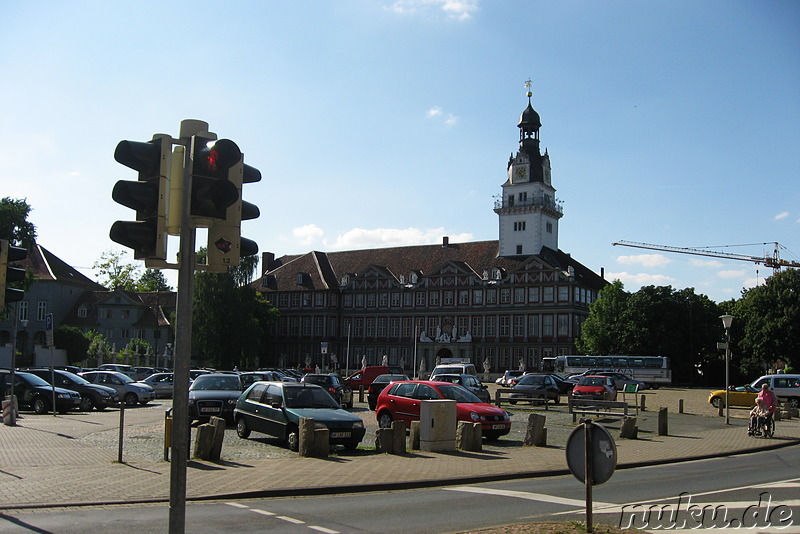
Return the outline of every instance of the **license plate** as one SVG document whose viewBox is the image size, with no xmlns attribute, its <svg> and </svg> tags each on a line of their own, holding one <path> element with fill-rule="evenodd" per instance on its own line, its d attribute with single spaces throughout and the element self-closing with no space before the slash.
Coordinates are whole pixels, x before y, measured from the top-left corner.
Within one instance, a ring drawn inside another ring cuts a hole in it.
<svg viewBox="0 0 800 534">
<path fill-rule="evenodd" d="M 493 430 L 498 430 L 505 429 L 507 425 L 503 424 L 495 424 L 491 426 Z"/>
<path fill-rule="evenodd" d="M 348 438 L 352 435 L 351 434 L 350 432 L 330 432 L 329 437 L 332 438 Z"/>
<path fill-rule="evenodd" d="M 221 410 L 215 407 L 201 407 L 200 410 L 201 413 L 217 413 Z"/>
</svg>

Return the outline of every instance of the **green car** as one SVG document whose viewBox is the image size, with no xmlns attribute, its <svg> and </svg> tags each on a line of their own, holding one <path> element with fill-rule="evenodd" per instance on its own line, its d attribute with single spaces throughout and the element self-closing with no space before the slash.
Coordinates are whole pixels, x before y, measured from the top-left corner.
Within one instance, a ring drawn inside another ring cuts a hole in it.
<svg viewBox="0 0 800 534">
<path fill-rule="evenodd" d="M 278 382 L 260 382 L 252 384 L 242 393 L 237 402 L 234 414 L 238 436 L 243 439 L 248 438 L 251 432 L 257 432 L 284 439 L 292 451 L 297 451 L 299 447 L 299 422 L 302 417 L 314 419 L 316 426 L 323 426 L 329 428 L 329 440 L 332 445 L 342 445 L 349 450 L 356 449 L 363 438 L 366 430 L 363 422 L 360 418 L 341 408 L 326 390 L 317 385 L 300 383 Z"/>
</svg>

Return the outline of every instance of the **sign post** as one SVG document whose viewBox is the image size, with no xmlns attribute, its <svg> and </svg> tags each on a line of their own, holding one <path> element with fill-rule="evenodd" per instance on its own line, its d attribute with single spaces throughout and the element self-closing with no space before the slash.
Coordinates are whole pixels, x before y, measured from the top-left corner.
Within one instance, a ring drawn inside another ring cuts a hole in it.
<svg viewBox="0 0 800 534">
<path fill-rule="evenodd" d="M 583 424 L 575 428 L 570 435 L 567 442 L 566 451 L 567 464 L 572 474 L 581 482 L 585 484 L 586 506 L 586 528 L 588 534 L 593 533 L 592 516 L 592 486 L 601 484 L 608 480 L 614 472 L 617 461 L 617 455 L 616 446 L 613 438 L 603 426 L 593 423 L 591 419 L 584 419 Z"/>
</svg>

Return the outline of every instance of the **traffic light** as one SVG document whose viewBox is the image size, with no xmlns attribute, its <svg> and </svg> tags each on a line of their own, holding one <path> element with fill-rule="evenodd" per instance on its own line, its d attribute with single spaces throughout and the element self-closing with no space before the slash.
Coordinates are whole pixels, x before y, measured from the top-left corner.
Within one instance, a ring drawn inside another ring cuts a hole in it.
<svg viewBox="0 0 800 534">
<path fill-rule="evenodd" d="M 241 256 L 250 256 L 258 253 L 258 246 L 256 242 L 241 236 L 241 221 L 254 219 L 260 217 L 260 210 L 256 205 L 242 200 L 242 184 L 261 181 L 261 174 L 258 169 L 243 163 L 243 155 L 239 162 L 230 169 L 228 175 L 228 180 L 236 187 L 237 199 L 226 211 L 226 216 L 224 220 L 215 220 L 208 229 L 207 254 L 207 260 L 208 270 L 212 272 L 225 272 L 229 266 L 234 266 L 239 264 Z"/>
<path fill-rule="evenodd" d="M 225 220 L 227 215 L 227 208 L 236 202 L 240 196 L 235 184 L 229 180 L 229 173 L 232 167 L 240 162 L 242 155 L 238 146 L 232 141 L 227 139 L 217 140 L 201 136 L 194 136 L 192 140 L 192 173 L 190 214 L 195 227 L 209 227 L 214 220 Z"/>
<path fill-rule="evenodd" d="M 24 291 L 20 289 L 6 287 L 8 283 L 20 281 L 25 278 L 25 269 L 9 266 L 10 263 L 22 260 L 26 258 L 28 253 L 26 249 L 21 247 L 11 246 L 8 240 L 0 240 L 0 308 L 4 308 L 7 303 L 21 301 L 24 295 Z"/>
<path fill-rule="evenodd" d="M 116 161 L 139 172 L 137 181 L 118 181 L 113 188 L 112 197 L 116 202 L 136 211 L 136 221 L 117 221 L 111 226 L 110 239 L 134 250 L 134 259 L 156 259 L 165 260 L 167 251 L 166 222 L 168 211 L 168 203 L 172 148 L 172 140 L 170 136 L 157 133 L 150 142 L 122 141 L 117 145 L 114 155 Z"/>
</svg>

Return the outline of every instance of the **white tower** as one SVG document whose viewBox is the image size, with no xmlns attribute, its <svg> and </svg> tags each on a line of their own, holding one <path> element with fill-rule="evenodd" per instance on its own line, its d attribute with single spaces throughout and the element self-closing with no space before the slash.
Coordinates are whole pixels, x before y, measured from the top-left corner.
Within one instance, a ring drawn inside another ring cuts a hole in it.
<svg viewBox="0 0 800 534">
<path fill-rule="evenodd" d="M 555 190 L 551 183 L 551 168 L 548 154 L 541 155 L 539 144 L 539 130 L 541 126 L 539 114 L 532 108 L 531 102 L 530 79 L 525 84 L 527 89 L 528 105 L 521 115 L 518 126 L 520 130 L 520 146 L 516 155 L 512 154 L 507 165 L 507 180 L 502 186 L 502 198 L 496 201 L 494 210 L 499 216 L 499 256 L 523 256 L 539 254 L 543 245 L 553 250 L 558 250 L 558 221 L 563 215 L 561 204 L 555 197 Z"/>
</svg>

